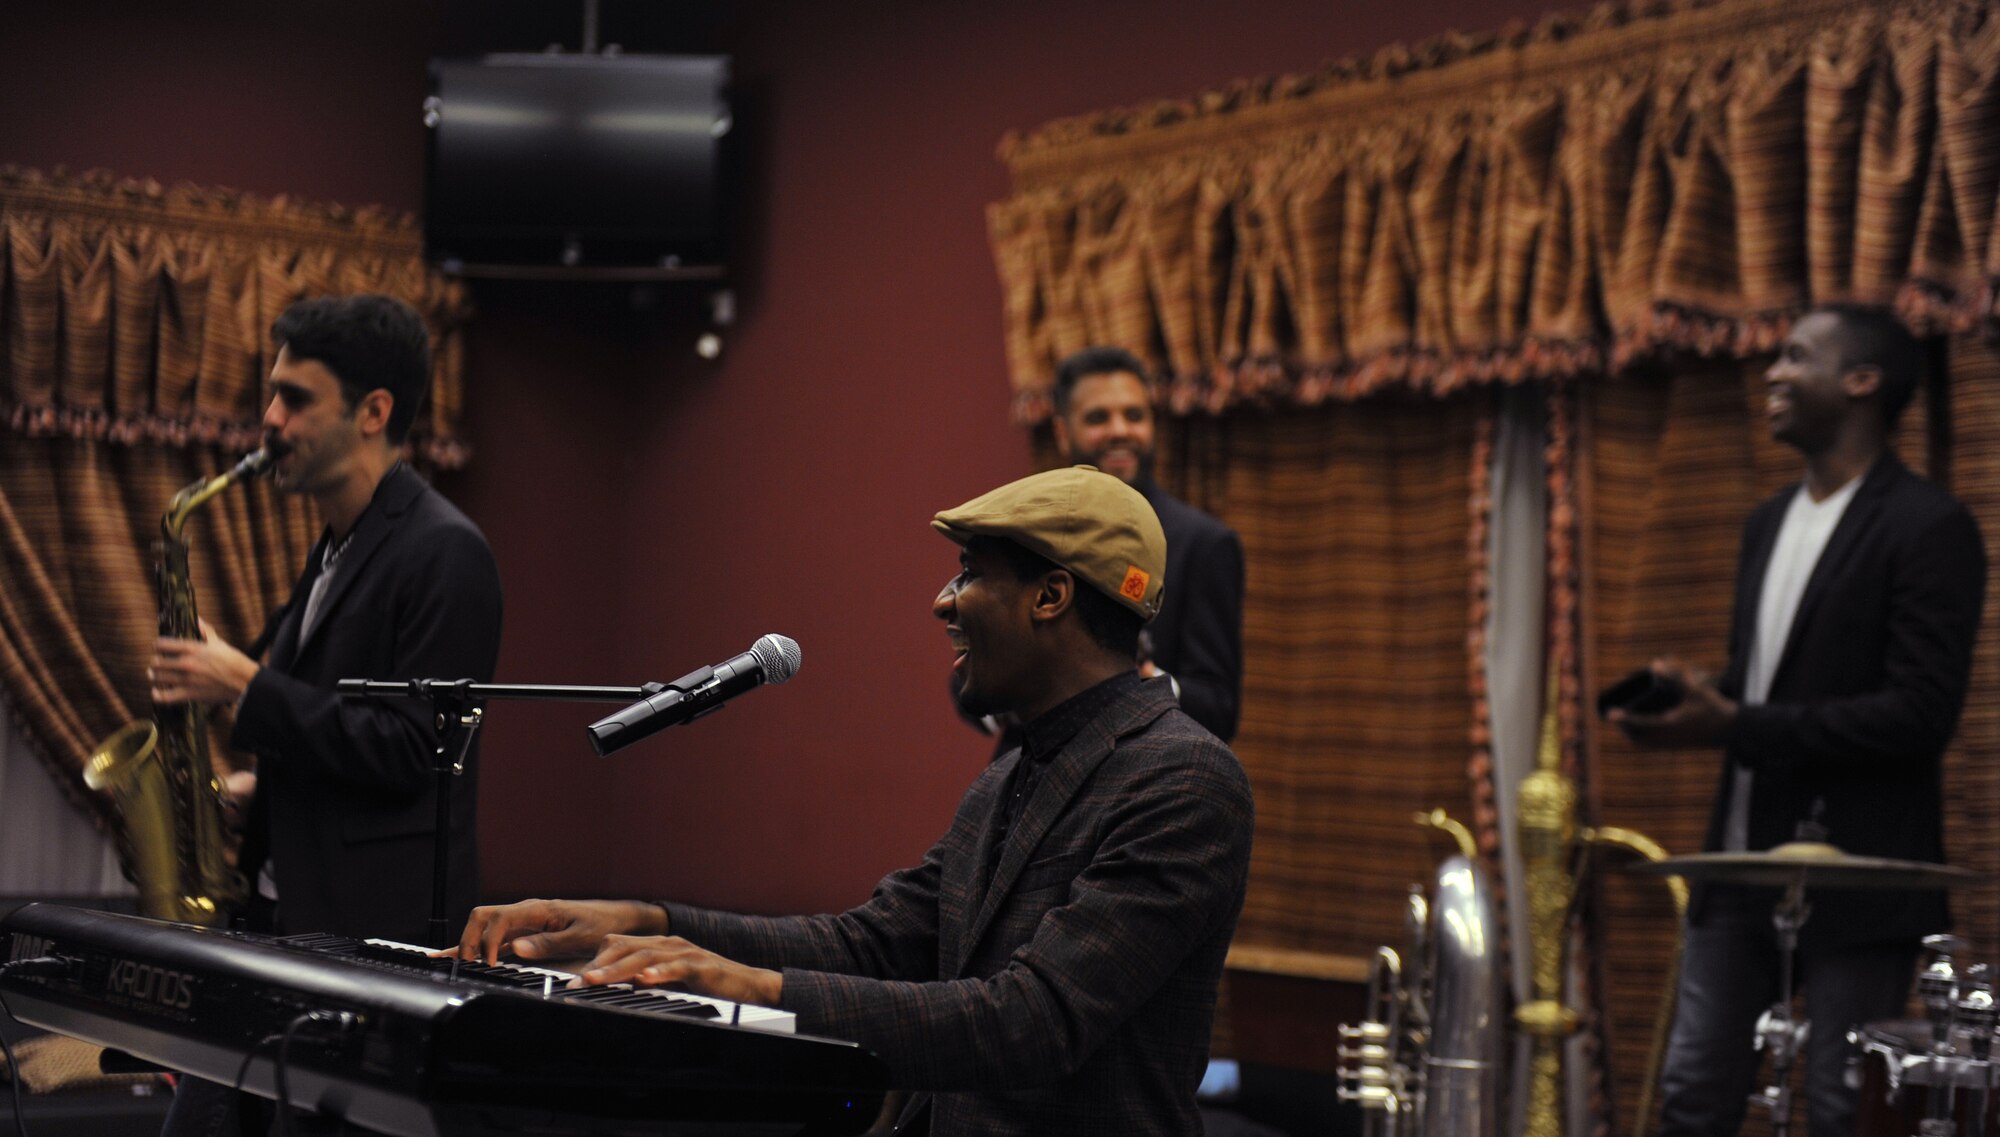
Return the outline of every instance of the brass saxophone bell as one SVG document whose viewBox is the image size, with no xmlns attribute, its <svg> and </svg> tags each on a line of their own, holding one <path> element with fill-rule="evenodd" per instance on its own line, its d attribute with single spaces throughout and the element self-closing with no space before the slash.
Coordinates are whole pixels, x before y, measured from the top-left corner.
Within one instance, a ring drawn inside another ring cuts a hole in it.
<svg viewBox="0 0 2000 1137">
<path fill-rule="evenodd" d="M 159 739 L 159 731 L 155 722 L 149 719 L 139 719 L 128 723 L 101 742 L 85 763 L 82 776 L 87 786 L 93 790 L 102 792 L 129 782 L 134 769 L 154 753 Z"/>
</svg>

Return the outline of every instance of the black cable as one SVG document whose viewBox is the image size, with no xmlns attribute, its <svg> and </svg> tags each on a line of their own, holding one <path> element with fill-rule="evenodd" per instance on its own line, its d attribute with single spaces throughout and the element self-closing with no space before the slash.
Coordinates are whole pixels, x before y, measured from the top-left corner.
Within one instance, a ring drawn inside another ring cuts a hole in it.
<svg viewBox="0 0 2000 1137">
<path fill-rule="evenodd" d="M 298 1030 L 313 1021 L 314 1015 L 309 1012 L 296 1015 L 286 1026 L 280 1037 L 274 1069 L 274 1079 L 276 1094 L 276 1137 L 291 1137 L 291 1111 L 286 1074 L 291 1043 Z"/>
<path fill-rule="evenodd" d="M 280 1036 L 274 1033 L 265 1035 L 247 1049 L 231 1088 L 237 1093 L 241 1093 L 251 1064 L 257 1052 L 266 1046 L 279 1040 Z"/>
<path fill-rule="evenodd" d="M 4 1033 L 0 1033 L 0 1051 L 6 1058 L 12 1098 L 14 1127 L 17 1137 L 27 1137 L 25 1124 L 19 1065 L 10 1042 Z M 42 956 L 0 964 L 0 977 L 12 972 L 43 975 L 63 975 L 69 970 L 70 961 L 53 956 Z M 4 991 L 0 989 L 0 1013 L 4 1013 L 8 1019 L 19 1022 L 6 1005 Z"/>
<path fill-rule="evenodd" d="M 277 1055 L 274 1067 L 274 1080 L 277 1099 L 277 1137 L 291 1137 L 291 1107 L 286 1077 L 291 1043 L 299 1031 L 307 1025 L 330 1025 L 339 1033 L 358 1025 L 359 1019 L 351 1012 L 313 1011 L 299 1014 L 289 1021 L 279 1038 Z"/>
<path fill-rule="evenodd" d="M 279 1040 L 280 1036 L 274 1033 L 263 1036 L 246 1049 L 242 1060 L 230 1087 L 232 1094 L 237 1095 L 235 1107 L 241 1115 L 241 1094 L 251 1065 L 258 1051 Z M 196 1076 L 183 1073 L 175 1085 L 175 1092 L 179 1093 L 180 1081 Z"/>
</svg>

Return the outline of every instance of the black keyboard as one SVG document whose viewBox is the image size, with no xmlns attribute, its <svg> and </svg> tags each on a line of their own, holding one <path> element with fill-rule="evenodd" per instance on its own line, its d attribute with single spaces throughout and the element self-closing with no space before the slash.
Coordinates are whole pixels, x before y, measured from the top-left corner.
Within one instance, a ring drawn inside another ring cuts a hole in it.
<svg viewBox="0 0 2000 1137">
<path fill-rule="evenodd" d="M 878 1113 L 887 1073 L 879 1058 L 851 1043 L 797 1035 L 790 1014 L 677 992 L 623 986 L 567 989 L 567 974 L 528 967 L 454 962 L 405 945 L 321 935 L 280 937 L 207 929 L 53 905 L 32 903 L 0 920 L 5 958 L 59 957 L 62 973 L 0 976 L 0 998 L 21 1022 L 129 1052 L 152 1062 L 276 1099 L 278 1059 L 283 1048 L 287 1097 L 297 1107 L 333 1114 L 380 1133 L 413 1137 L 482 1133 L 653 1135 L 859 1133 Z"/>
</svg>

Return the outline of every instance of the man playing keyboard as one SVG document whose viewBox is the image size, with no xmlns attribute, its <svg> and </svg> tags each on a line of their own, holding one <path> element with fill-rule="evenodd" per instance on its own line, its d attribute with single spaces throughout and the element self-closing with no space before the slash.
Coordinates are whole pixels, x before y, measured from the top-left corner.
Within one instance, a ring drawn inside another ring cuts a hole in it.
<svg viewBox="0 0 2000 1137">
<path fill-rule="evenodd" d="M 835 916 L 751 918 L 670 903 L 534 900 L 473 911 L 458 953 L 495 964 L 505 949 L 524 960 L 591 955 L 580 982 L 664 985 L 794 1013 L 799 1031 L 858 1041 L 888 1062 L 894 1085 L 918 1091 L 898 1132 L 948 1134 L 1200 1134 L 1194 1096 L 1206 1062 L 1217 984 L 1246 888 L 1252 819 L 1249 783 L 1231 751 L 1179 709 L 1168 683 L 1141 680 L 1133 668 L 1138 631 L 1160 608 L 1167 548 L 1156 514 L 1137 491 L 1092 467 L 1069 467 L 1019 480 L 936 516 L 932 526 L 961 547 L 961 570 L 932 603 L 955 650 L 960 703 L 972 714 L 1012 712 L 1025 724 L 1023 746 L 991 763 L 965 794 L 952 825 L 917 866 L 889 874 L 865 904 Z"/>
</svg>

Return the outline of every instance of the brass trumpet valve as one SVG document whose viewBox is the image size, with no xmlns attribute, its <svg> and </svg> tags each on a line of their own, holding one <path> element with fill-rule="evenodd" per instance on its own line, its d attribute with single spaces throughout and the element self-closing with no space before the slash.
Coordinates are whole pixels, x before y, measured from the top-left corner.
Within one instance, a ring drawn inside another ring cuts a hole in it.
<svg viewBox="0 0 2000 1137">
<path fill-rule="evenodd" d="M 1351 1026 L 1338 1026 L 1339 1045 L 1337 1049 L 1339 1083 L 1336 1090 L 1339 1101 L 1358 1103 L 1363 1109 L 1399 1113 L 1407 1102 L 1402 1073 L 1396 1066 L 1392 1033 L 1388 1024 L 1373 1019 Z"/>
</svg>

